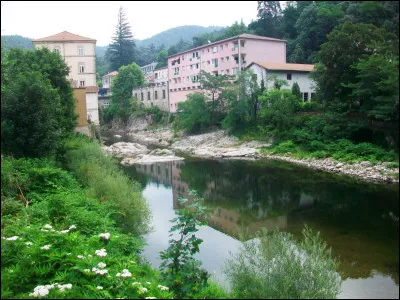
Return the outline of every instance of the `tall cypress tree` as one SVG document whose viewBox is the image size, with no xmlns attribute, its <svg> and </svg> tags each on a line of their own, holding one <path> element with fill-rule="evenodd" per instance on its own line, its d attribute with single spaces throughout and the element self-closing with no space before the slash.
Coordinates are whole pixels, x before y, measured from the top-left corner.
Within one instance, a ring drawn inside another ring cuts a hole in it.
<svg viewBox="0 0 400 300">
<path fill-rule="evenodd" d="M 129 23 L 127 22 L 125 13 L 122 6 L 121 6 L 119 10 L 118 19 L 118 23 L 116 26 L 116 31 L 112 39 L 113 42 L 110 45 L 107 51 L 106 56 L 110 64 L 111 70 L 118 70 L 122 66 L 129 65 L 134 61 L 135 51 L 136 46 L 133 37 Z"/>
</svg>

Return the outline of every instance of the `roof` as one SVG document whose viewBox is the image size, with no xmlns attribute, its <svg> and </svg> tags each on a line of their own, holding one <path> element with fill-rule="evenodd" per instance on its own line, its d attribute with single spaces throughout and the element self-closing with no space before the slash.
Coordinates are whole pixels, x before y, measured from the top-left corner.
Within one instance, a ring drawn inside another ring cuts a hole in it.
<svg viewBox="0 0 400 300">
<path fill-rule="evenodd" d="M 96 40 L 78 35 L 65 31 L 62 32 L 51 36 L 50 36 L 34 40 L 32 41 L 35 42 L 56 42 L 75 41 L 79 41 L 96 42 Z"/>
<path fill-rule="evenodd" d="M 185 53 L 197 50 L 217 44 L 232 40 L 239 38 L 249 39 L 260 40 L 264 40 L 280 42 L 286 42 L 286 40 L 279 39 L 261 36 L 250 34 L 244 33 L 246 34 L 242 34 L 212 43 L 204 45 L 198 47 L 183 51 L 179 53 L 172 55 L 168 56 L 168 58 L 171 57 L 177 56 L 182 54 Z"/>
<path fill-rule="evenodd" d="M 281 63 L 263 62 L 265 63 L 257 62 L 253 62 L 247 67 L 248 69 L 251 65 L 256 64 L 268 70 L 281 70 L 300 71 L 309 72 L 313 71 L 315 65 L 311 64 L 301 64 L 285 63 Z"/>
<path fill-rule="evenodd" d="M 102 78 L 108 76 L 114 76 L 118 75 L 118 71 L 113 71 L 109 73 L 104 75 L 103 77 L 102 75 Z"/>
<path fill-rule="evenodd" d="M 86 89 L 86 93 L 97 93 L 99 89 L 97 86 L 87 86 Z"/>
<path fill-rule="evenodd" d="M 155 69 L 153 70 L 155 71 L 160 71 L 158 70 L 168 69 L 168 66 L 164 66 L 166 67 L 162 67 Z"/>
</svg>

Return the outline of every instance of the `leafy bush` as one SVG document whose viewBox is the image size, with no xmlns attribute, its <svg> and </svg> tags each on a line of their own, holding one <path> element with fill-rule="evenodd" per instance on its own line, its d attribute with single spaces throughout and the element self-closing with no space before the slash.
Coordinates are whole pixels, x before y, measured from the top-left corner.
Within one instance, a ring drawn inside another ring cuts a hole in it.
<svg viewBox="0 0 400 300">
<path fill-rule="evenodd" d="M 273 148 L 272 152 L 275 154 L 285 153 L 294 152 L 296 151 L 296 146 L 290 139 L 289 141 L 283 142 Z"/>
<path fill-rule="evenodd" d="M 269 235 L 266 228 L 252 240 L 243 243 L 243 247 L 241 251 L 227 262 L 224 271 L 227 275 L 234 295 L 239 298 L 264 299 L 270 298 L 275 299 L 285 298 L 289 299 L 296 298 L 300 299 L 311 298 L 317 299 L 334 298 L 340 293 L 341 279 L 337 271 L 338 263 L 332 258 L 331 251 L 322 240 L 319 233 L 315 233 L 306 227 L 303 231 L 303 240 L 297 243 L 291 234 L 276 231 Z"/>
<path fill-rule="evenodd" d="M 98 144 L 93 141 L 89 141 L 86 137 L 82 137 L 72 138 L 66 145 L 67 149 L 66 153 L 66 157 L 68 168 L 72 170 L 87 189 L 87 195 L 91 197 L 99 199 L 101 202 L 108 201 L 116 204 L 120 213 L 112 215 L 124 229 L 135 234 L 141 235 L 149 231 L 149 227 L 150 211 L 146 201 L 141 194 L 140 184 L 136 182 L 132 182 L 119 168 L 116 160 L 104 154 Z"/>
<path fill-rule="evenodd" d="M 199 252 L 199 245 L 203 242 L 193 234 L 198 231 L 197 226 L 205 225 L 205 207 L 200 204 L 203 199 L 195 198 L 183 208 L 177 211 L 177 217 L 170 221 L 176 223 L 170 230 L 172 236 L 174 232 L 178 232 L 178 237 L 169 241 L 170 245 L 166 251 L 160 251 L 160 257 L 163 261 L 160 266 L 163 280 L 167 283 L 179 298 L 192 297 L 209 285 L 207 282 L 209 276 L 208 272 L 200 267 L 201 263 L 193 257 L 195 253 Z M 189 200 L 180 198 L 181 204 L 184 204 Z"/>
</svg>

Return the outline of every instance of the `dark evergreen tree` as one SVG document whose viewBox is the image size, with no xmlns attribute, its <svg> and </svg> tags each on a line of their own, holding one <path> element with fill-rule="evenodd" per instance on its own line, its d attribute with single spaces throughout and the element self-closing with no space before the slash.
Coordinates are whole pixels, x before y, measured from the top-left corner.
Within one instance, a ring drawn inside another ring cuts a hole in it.
<svg viewBox="0 0 400 300">
<path fill-rule="evenodd" d="M 300 88 L 297 82 L 294 82 L 294 83 L 292 87 L 292 94 L 296 96 L 297 98 L 301 99 L 301 93 Z"/>
<path fill-rule="evenodd" d="M 106 56 L 110 64 L 112 70 L 118 70 L 121 66 L 125 66 L 130 64 L 134 61 L 135 55 L 135 48 L 136 46 L 131 31 L 130 26 L 126 19 L 126 16 L 122 7 L 120 7 L 118 17 L 118 23 L 116 26 L 116 30 L 115 34 L 112 39 L 112 42 L 107 50 Z"/>
</svg>

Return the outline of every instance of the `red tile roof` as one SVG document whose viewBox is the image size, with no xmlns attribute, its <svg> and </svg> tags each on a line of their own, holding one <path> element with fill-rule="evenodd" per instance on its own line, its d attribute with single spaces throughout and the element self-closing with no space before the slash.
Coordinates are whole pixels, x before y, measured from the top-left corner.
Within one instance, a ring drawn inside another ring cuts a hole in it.
<svg viewBox="0 0 400 300">
<path fill-rule="evenodd" d="M 55 42 L 74 41 L 79 41 L 96 42 L 96 40 L 94 39 L 89 38 L 74 34 L 71 33 L 66 31 L 63 31 L 63 32 L 50 36 L 34 40 L 32 41 L 35 42 Z"/>
<path fill-rule="evenodd" d="M 112 72 L 111 72 L 103 76 L 102 77 L 102 78 L 108 76 L 114 76 L 118 75 L 118 71 L 114 71 Z"/>
<path fill-rule="evenodd" d="M 249 65 L 249 68 L 252 64 L 256 64 L 266 69 L 271 70 L 281 70 L 300 71 L 309 71 L 307 72 L 313 71 L 315 65 L 311 64 L 301 64 L 285 63 L 281 63 L 263 62 L 265 63 L 258 62 L 254 62 Z"/>
</svg>

